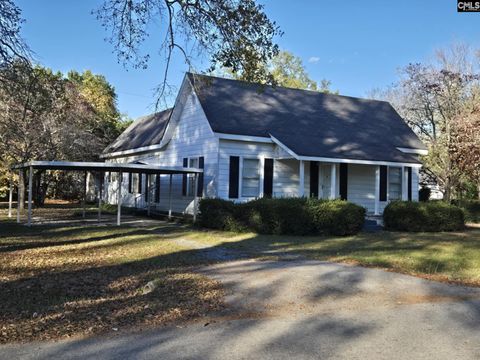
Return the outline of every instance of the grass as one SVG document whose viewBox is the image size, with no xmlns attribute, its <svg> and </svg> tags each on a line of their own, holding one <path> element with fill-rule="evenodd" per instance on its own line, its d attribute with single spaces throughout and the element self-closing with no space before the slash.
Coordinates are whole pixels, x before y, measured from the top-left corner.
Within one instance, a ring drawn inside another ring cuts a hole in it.
<svg viewBox="0 0 480 360">
<path fill-rule="evenodd" d="M 289 253 L 302 255 L 308 258 L 351 263 L 371 267 L 376 267 L 398 272 L 419 276 L 439 281 L 444 281 L 473 286 L 480 286 L 480 228 L 471 227 L 464 231 L 458 232 L 426 233 L 382 232 L 372 233 L 361 233 L 355 236 L 341 237 L 302 237 L 247 234 L 229 236 L 221 233 L 200 234 L 196 236 L 212 243 L 218 242 L 216 236 L 222 236 L 226 239 L 221 246 L 228 248 L 237 249 L 258 257 L 274 257 L 279 254 Z"/>
<path fill-rule="evenodd" d="M 185 225 L 161 223 L 140 227 L 116 226 L 59 225 L 26 227 L 7 220 L 0 220 L 0 342 L 50 339 L 136 328 L 142 328 L 198 319 L 223 309 L 223 290 L 220 284 L 194 271 L 196 266 L 210 262 L 200 250 L 191 247 L 192 243 L 210 247 L 234 250 L 258 258 L 275 258 L 280 254 L 299 254 L 309 258 L 354 263 L 366 266 L 378 267 L 437 280 L 480 286 L 480 228 L 470 228 L 465 231 L 449 233 L 399 233 L 393 232 L 365 233 L 347 237 L 304 237 L 261 235 L 250 233 L 229 233 L 217 231 L 205 231 Z M 68 206 L 51 206 L 34 212 L 35 216 L 48 216 L 57 219 L 69 219 L 79 210 Z M 152 293 L 143 294 L 142 287 L 153 279 L 157 287 Z M 6 209 L 0 209 L 0 219 L 5 219 Z"/>
<path fill-rule="evenodd" d="M 195 251 L 179 244 L 176 240 L 188 235 L 190 229 L 185 225 L 165 224 L 144 227 L 88 226 L 36 226 L 29 228 L 3 219 L 0 223 L 0 342 L 42 340 L 109 332 L 117 330 L 163 325 L 200 318 L 223 308 L 223 291 L 220 284 L 193 271 L 191 267 L 208 262 Z M 66 218 L 77 210 L 65 207 L 58 209 L 36 210 L 35 215 L 47 212 L 57 218 Z M 144 295 L 142 289 L 147 283 L 154 280 L 157 287 L 153 292 Z"/>
</svg>

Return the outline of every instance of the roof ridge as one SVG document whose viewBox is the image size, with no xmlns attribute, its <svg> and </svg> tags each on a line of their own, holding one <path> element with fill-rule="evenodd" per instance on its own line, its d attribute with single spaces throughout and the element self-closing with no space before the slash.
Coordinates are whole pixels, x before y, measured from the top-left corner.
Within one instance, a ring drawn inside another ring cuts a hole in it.
<svg viewBox="0 0 480 360">
<path fill-rule="evenodd" d="M 306 92 L 326 96 L 347 98 L 357 100 L 369 102 L 374 102 L 385 103 L 392 106 L 389 101 L 385 100 L 372 99 L 347 95 L 328 93 L 323 92 L 316 90 L 306 89 L 302 89 L 290 87 L 275 85 L 266 84 L 262 84 L 255 82 L 237 79 L 218 76 L 198 73 L 187 71 L 186 75 L 215 79 L 234 82 L 241 83 L 248 85 L 253 85 L 262 86 L 274 89 L 277 88 L 287 90 L 289 91 Z"/>
</svg>

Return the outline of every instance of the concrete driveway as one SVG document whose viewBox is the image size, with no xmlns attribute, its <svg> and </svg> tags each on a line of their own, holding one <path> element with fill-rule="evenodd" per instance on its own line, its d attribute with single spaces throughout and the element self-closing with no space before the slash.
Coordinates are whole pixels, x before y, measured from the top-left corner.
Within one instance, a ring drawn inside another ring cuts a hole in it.
<svg viewBox="0 0 480 360">
<path fill-rule="evenodd" d="M 185 325 L 132 334 L 118 332 L 114 336 L 46 343 L 0 346 L 0 359 L 45 359 L 57 358 L 68 359 L 151 359 L 401 359 L 480 359 L 480 289 L 463 287 L 433 282 L 409 276 L 377 270 L 325 262 L 298 259 L 289 261 L 273 261 L 239 260 L 199 269 L 204 273 L 223 282 L 227 290 L 228 311 L 217 316 Z"/>
</svg>

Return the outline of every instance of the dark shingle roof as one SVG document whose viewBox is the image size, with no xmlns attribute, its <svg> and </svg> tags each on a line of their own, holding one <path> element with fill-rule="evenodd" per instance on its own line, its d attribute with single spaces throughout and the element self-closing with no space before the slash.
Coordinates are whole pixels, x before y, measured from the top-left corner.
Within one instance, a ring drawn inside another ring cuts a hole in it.
<svg viewBox="0 0 480 360">
<path fill-rule="evenodd" d="M 220 133 L 267 137 L 272 135 L 298 155 L 303 156 L 401 162 L 419 162 L 416 156 L 400 152 L 397 147 L 425 149 L 424 145 L 388 102 L 363 99 L 289 88 L 266 86 L 234 80 L 187 73 L 213 130 Z"/>
<path fill-rule="evenodd" d="M 111 144 L 104 150 L 104 153 L 111 153 L 144 147 L 157 144 L 161 141 L 168 123 L 172 109 L 168 109 L 161 112 L 142 117 L 136 120 Z"/>
</svg>

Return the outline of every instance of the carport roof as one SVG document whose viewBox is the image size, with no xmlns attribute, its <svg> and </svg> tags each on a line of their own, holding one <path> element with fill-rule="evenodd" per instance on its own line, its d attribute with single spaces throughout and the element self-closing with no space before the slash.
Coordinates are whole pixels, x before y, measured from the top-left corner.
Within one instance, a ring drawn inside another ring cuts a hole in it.
<svg viewBox="0 0 480 360">
<path fill-rule="evenodd" d="M 30 167 L 34 169 L 57 170 L 84 171 L 116 172 L 135 173 L 162 174 L 189 174 L 202 173 L 204 169 L 190 168 L 166 167 L 148 164 L 128 163 L 117 163 L 95 162 L 80 162 L 58 161 L 32 161 L 12 166 L 12 169 L 26 169 Z"/>
</svg>

